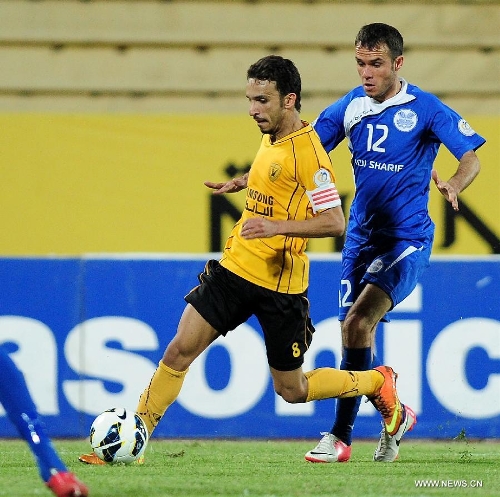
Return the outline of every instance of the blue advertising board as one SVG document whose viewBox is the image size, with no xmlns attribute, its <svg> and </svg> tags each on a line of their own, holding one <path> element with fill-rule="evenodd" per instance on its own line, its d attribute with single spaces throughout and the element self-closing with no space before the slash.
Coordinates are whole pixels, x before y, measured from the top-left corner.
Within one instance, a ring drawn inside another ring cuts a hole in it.
<svg viewBox="0 0 500 497">
<path fill-rule="evenodd" d="M 24 374 L 40 413 L 47 421 L 52 437 L 86 437 L 94 417 L 107 408 L 121 406 L 133 409 L 173 334 L 185 305 L 183 297 L 195 284 L 209 254 L 203 258 L 174 256 L 51 258 L 0 258 L 0 339 Z M 398 386 L 401 399 L 416 411 L 419 423 L 409 436 L 419 438 L 452 438 L 463 432 L 469 437 L 489 438 L 500 437 L 500 258 L 434 258 L 415 291 L 390 313 L 390 322 L 380 324 L 377 333 L 377 356 L 399 373 Z M 155 432 L 156 437 L 205 437 L 314 438 L 331 427 L 335 403 L 334 399 L 290 406 L 274 393 L 267 365 L 264 343 L 257 321 L 253 318 L 215 343 L 192 364 L 178 400 L 170 408 Z M 339 365 L 341 349 L 337 307 L 340 260 L 335 257 L 315 257 L 311 261 L 310 309 L 316 330 L 311 348 L 306 355 L 304 369 Z M 380 418 L 369 403 L 363 403 L 355 427 L 355 437 L 378 438 Z M 0 437 L 17 435 L 0 406 Z"/>
</svg>

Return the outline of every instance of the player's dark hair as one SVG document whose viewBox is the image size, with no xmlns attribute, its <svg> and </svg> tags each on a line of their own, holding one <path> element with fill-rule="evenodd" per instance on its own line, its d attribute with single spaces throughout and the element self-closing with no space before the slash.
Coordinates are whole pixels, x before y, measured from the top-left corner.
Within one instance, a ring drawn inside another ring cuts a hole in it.
<svg viewBox="0 0 500 497">
<path fill-rule="evenodd" d="M 299 71 L 291 60 L 275 55 L 270 55 L 262 58 L 250 66 L 247 72 L 247 78 L 252 78 L 260 80 L 275 81 L 277 91 L 283 99 L 287 94 L 292 93 L 296 94 L 295 109 L 300 112 L 301 108 L 301 79 Z"/>
<path fill-rule="evenodd" d="M 372 23 L 362 27 L 358 33 L 355 40 L 355 46 L 360 46 L 372 50 L 378 47 L 382 44 L 386 44 L 390 51 L 393 60 L 397 57 L 403 54 L 403 37 L 397 29 L 384 23 Z"/>
</svg>

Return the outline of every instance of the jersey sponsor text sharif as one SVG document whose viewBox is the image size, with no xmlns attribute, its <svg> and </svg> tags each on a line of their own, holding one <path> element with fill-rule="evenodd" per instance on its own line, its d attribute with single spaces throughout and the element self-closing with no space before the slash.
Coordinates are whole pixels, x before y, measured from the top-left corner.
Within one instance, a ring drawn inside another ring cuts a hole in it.
<svg viewBox="0 0 500 497">
<path fill-rule="evenodd" d="M 356 159 L 354 162 L 355 166 L 362 167 L 367 167 L 370 169 L 374 169 L 392 172 L 398 172 L 402 170 L 405 166 L 402 164 L 385 163 L 381 163 L 376 161 L 369 161 L 362 159 Z"/>
</svg>

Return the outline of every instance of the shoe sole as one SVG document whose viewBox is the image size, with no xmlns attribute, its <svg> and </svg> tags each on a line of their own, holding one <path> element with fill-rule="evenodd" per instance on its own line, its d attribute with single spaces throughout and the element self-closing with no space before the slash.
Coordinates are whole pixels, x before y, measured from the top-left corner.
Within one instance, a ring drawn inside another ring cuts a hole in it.
<svg viewBox="0 0 500 497">
<path fill-rule="evenodd" d="M 349 459 L 350 458 L 338 460 L 340 459 L 334 460 L 327 460 L 319 459 L 309 456 L 305 456 L 305 460 L 312 463 L 341 463 L 348 462 Z"/>
<path fill-rule="evenodd" d="M 98 456 L 92 455 L 83 454 L 77 458 L 82 463 L 89 465 L 104 465 L 108 464 L 97 457 Z"/>
</svg>

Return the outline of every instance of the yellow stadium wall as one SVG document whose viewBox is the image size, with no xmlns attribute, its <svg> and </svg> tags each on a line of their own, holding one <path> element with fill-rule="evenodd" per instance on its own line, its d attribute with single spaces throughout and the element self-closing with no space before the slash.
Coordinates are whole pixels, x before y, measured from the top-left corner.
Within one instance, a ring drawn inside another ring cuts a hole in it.
<svg viewBox="0 0 500 497">
<path fill-rule="evenodd" d="M 0 205 L 0 255 L 77 255 L 85 253 L 148 252 L 179 252 L 200 253 L 210 251 L 210 193 L 203 184 L 204 180 L 227 180 L 224 170 L 230 163 L 242 168 L 251 161 L 260 143 L 260 133 L 250 118 L 244 115 L 193 116 L 189 115 L 150 116 L 144 115 L 61 115 L 2 114 L 0 118 L 2 132 L 0 138 L 2 165 Z M 482 171 L 475 183 L 461 196 L 467 205 L 490 230 L 500 238 L 500 117 L 468 117 L 469 123 L 489 141 L 478 153 L 482 163 Z M 488 254 L 493 250 L 466 221 L 457 220 L 455 242 L 449 247 L 441 247 L 444 235 L 442 198 L 432 186 L 430 210 L 437 227 L 434 254 Z M 352 176 L 346 144 L 342 144 L 332 155 L 340 192 L 347 197 L 347 207 L 353 192 Z M 456 161 L 446 149 L 441 148 L 436 165 L 441 176 L 447 179 L 456 168 Z M 313 240 L 310 245 L 310 251 L 332 251 L 332 240 Z M 241 209 L 243 196 L 241 192 L 227 198 Z M 227 218 L 223 224 L 223 239 L 228 233 L 233 221 Z M 304 115 L 305 120 L 315 117 Z"/>
</svg>

